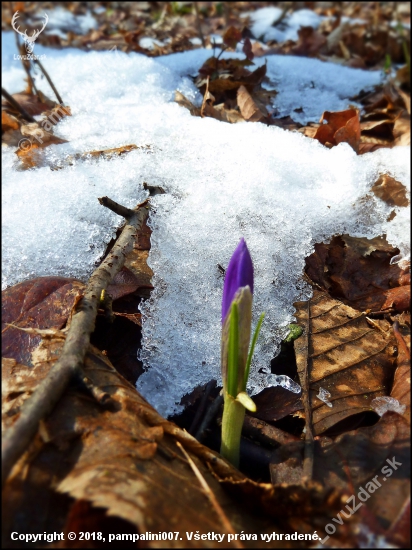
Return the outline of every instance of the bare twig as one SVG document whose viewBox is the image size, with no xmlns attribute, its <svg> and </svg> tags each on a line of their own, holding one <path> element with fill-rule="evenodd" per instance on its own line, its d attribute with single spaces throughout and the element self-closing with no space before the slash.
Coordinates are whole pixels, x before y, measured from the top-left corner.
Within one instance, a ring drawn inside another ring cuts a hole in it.
<svg viewBox="0 0 412 550">
<path fill-rule="evenodd" d="M 81 385 L 90 392 L 90 393 L 100 405 L 104 406 L 111 401 L 111 397 L 108 393 L 103 391 L 98 387 L 84 374 L 83 369 L 79 369 L 79 373 L 78 380 Z"/>
<path fill-rule="evenodd" d="M 115 213 L 127 219 L 134 215 L 135 211 L 121 205 L 109 198 L 109 197 L 105 196 L 105 197 L 98 198 L 98 201 L 104 206 L 111 210 Z"/>
<path fill-rule="evenodd" d="M 196 15 L 196 23 L 200 39 L 201 39 L 203 49 L 204 48 L 206 48 L 206 44 L 205 40 L 201 27 L 200 15 L 199 10 L 198 2 L 194 2 L 194 7 Z"/>
<path fill-rule="evenodd" d="M 244 420 L 243 431 L 244 434 L 265 445 L 284 445 L 293 442 L 300 442 L 301 439 L 288 433 L 257 418 L 246 415 Z"/>
<path fill-rule="evenodd" d="M 304 330 L 302 336 L 294 342 L 297 358 L 297 367 L 301 388 L 302 386 L 302 401 L 304 406 L 305 420 L 305 442 L 302 481 L 305 482 L 312 480 L 314 457 L 314 438 L 312 428 L 312 417 L 310 397 L 309 376 L 309 370 L 312 364 L 309 354 L 309 336 L 311 333 L 311 305 L 310 301 L 305 304 L 305 313 L 299 318 L 299 322 Z M 305 358 L 305 360 L 298 359 L 298 355 Z M 300 350 L 301 354 L 297 354 L 298 350 Z"/>
<path fill-rule="evenodd" d="M 54 85 L 49 75 L 46 70 L 41 63 L 35 56 L 33 59 L 35 63 L 39 66 L 45 77 L 53 91 L 58 101 L 61 105 L 64 105 L 63 99 L 62 99 Z"/>
<path fill-rule="evenodd" d="M 21 409 L 19 418 L 6 432 L 2 440 L 2 484 L 4 484 L 14 464 L 23 453 L 38 430 L 39 422 L 50 413 L 74 376 L 79 376 L 90 344 L 90 336 L 94 329 L 95 321 L 102 292 L 124 265 L 126 256 L 133 247 L 136 232 L 142 225 L 147 215 L 148 200 L 146 200 L 127 218 L 127 222 L 119 238 L 109 254 L 92 275 L 85 289 L 83 297 L 79 302 L 74 312 L 61 355 L 47 376 L 39 385 L 34 393 L 24 404 Z"/>
<path fill-rule="evenodd" d="M 30 122 L 36 122 L 34 118 L 22 107 L 20 105 L 3 87 L 2 89 L 2 96 L 22 115 L 24 119 Z"/>
</svg>

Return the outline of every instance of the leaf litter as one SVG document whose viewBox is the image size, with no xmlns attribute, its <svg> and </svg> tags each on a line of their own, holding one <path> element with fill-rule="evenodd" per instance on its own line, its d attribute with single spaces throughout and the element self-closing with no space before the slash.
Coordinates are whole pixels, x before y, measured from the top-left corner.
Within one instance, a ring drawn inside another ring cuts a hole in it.
<svg viewBox="0 0 412 550">
<path fill-rule="evenodd" d="M 252 498 L 264 510 L 268 517 L 276 518 L 285 513 L 285 502 L 299 503 L 300 513 L 297 517 L 292 513 L 291 518 L 284 523 L 287 529 L 296 529 L 302 532 L 304 524 L 310 532 L 313 527 L 313 514 L 318 515 L 317 526 L 321 530 L 330 519 L 333 507 L 338 510 L 340 497 L 343 503 L 345 497 L 339 496 L 339 490 L 328 494 L 321 487 L 333 490 L 337 487 L 342 491 L 341 495 L 347 495 L 351 492 L 355 492 L 356 487 L 367 482 L 375 472 L 379 473 L 387 455 L 395 454 L 401 465 L 408 462 L 408 437 L 402 423 L 398 417 L 402 416 L 408 423 L 410 416 L 410 404 L 406 390 L 410 384 L 408 349 L 403 338 L 398 329 L 394 329 L 395 337 L 399 343 L 398 356 L 393 345 L 394 341 L 388 315 L 396 315 L 408 309 L 408 292 L 407 268 L 396 273 L 388 273 L 388 267 L 382 268 L 397 254 L 386 245 L 380 246 L 363 242 L 358 245 L 357 249 L 364 249 L 359 261 L 352 252 L 355 248 L 350 236 L 337 237 L 337 245 L 331 246 L 327 255 L 322 249 L 320 253 L 321 261 L 315 266 L 320 274 L 324 258 L 324 276 L 319 276 L 319 281 L 332 296 L 323 292 L 321 304 L 327 306 L 326 313 L 310 323 L 314 325 L 308 332 L 310 345 L 312 349 L 312 357 L 304 350 L 304 360 L 308 362 L 320 358 L 321 362 L 331 363 L 327 355 L 333 348 L 338 350 L 337 361 L 341 368 L 343 359 L 352 355 L 344 348 L 356 342 L 356 346 L 366 350 L 363 338 L 374 334 L 375 338 L 368 342 L 371 346 L 370 353 L 374 355 L 374 346 L 380 341 L 384 346 L 376 357 L 387 354 L 386 361 L 381 362 L 375 371 L 361 368 L 362 364 L 357 356 L 357 362 L 349 367 L 359 372 L 366 371 L 364 375 L 369 382 L 373 380 L 376 390 L 365 382 L 365 389 L 386 394 L 372 399 L 367 410 L 378 409 L 383 416 L 377 424 L 347 431 L 350 426 L 343 427 L 339 422 L 356 415 L 363 409 L 361 400 L 357 405 L 350 403 L 347 417 L 341 412 L 343 418 L 331 420 L 329 428 L 318 427 L 321 416 L 318 411 L 325 409 L 323 416 L 327 418 L 326 408 L 335 414 L 336 396 L 324 388 L 328 386 L 331 391 L 334 384 L 312 387 L 311 397 L 315 404 L 312 409 L 315 432 L 320 429 L 320 435 L 316 439 L 314 459 L 314 482 L 312 486 L 303 484 L 300 489 L 302 470 L 302 448 L 300 444 L 292 448 L 292 443 L 279 447 L 271 465 L 272 479 L 278 492 L 273 502 L 273 486 L 269 484 L 258 484 L 246 479 L 236 479 L 237 474 L 233 473 L 228 481 L 221 477 L 220 481 L 229 493 L 233 494 L 242 501 Z M 81 500 L 59 502 L 62 517 L 75 518 L 76 510 L 82 507 L 90 514 L 96 513 L 100 504 L 111 513 L 128 521 L 122 527 L 133 531 L 133 524 L 141 530 L 146 527 L 142 518 L 140 492 L 133 494 L 131 500 L 140 504 L 136 507 L 126 505 L 122 500 L 126 490 L 120 474 L 113 471 L 111 467 L 112 463 L 119 460 L 117 452 L 113 458 L 109 450 L 108 457 L 103 457 L 103 470 L 93 456 L 94 440 L 92 435 L 88 435 L 88 445 L 81 456 L 83 471 L 87 473 L 83 483 L 81 476 L 76 477 L 77 473 L 76 466 L 72 466 L 72 473 L 67 475 L 65 471 L 58 475 L 65 479 L 57 488 Z M 111 433 L 113 417 L 102 418 L 101 411 L 92 414 L 92 421 L 87 412 L 70 405 L 67 410 L 73 410 L 76 428 L 74 433 L 64 432 L 59 422 L 58 411 L 39 431 L 39 439 L 34 442 L 32 451 L 27 454 L 25 470 L 15 474 L 13 500 L 24 508 L 23 479 L 34 479 L 39 476 L 38 464 L 49 459 L 47 453 L 55 460 L 57 451 L 72 445 L 72 441 L 91 433 L 94 421 L 98 418 L 97 431 L 106 423 L 105 433 L 122 450 L 125 444 L 125 453 L 136 459 L 150 462 L 152 481 L 160 474 L 151 466 L 162 461 L 163 454 L 171 451 L 158 449 L 141 454 L 140 451 L 154 445 L 161 446 L 160 436 L 152 437 L 153 426 L 144 426 L 139 432 L 139 438 L 147 429 L 150 433 L 143 443 L 131 449 L 125 440 L 118 439 L 118 435 L 113 433 L 118 428 L 116 423 Z M 234 79 L 235 73 L 229 64 L 220 66 L 220 74 L 206 74 L 206 83 L 202 83 L 203 91 L 203 102 L 201 111 L 182 96 L 188 107 L 198 116 L 208 116 L 230 122 L 241 120 L 279 124 L 268 119 L 268 110 L 275 93 L 261 102 L 258 97 L 259 93 L 265 93 L 265 89 L 260 89 L 259 78 L 251 89 L 250 80 L 236 88 L 238 81 Z M 394 482 L 389 492 L 389 485 L 383 485 L 388 489 L 376 491 L 368 501 L 367 506 L 370 515 L 361 510 L 359 519 L 340 526 L 340 535 L 332 538 L 335 544 L 341 544 L 343 538 L 348 544 L 360 545 L 366 532 L 373 533 L 377 536 L 387 536 L 386 540 L 403 544 L 406 536 L 397 526 L 401 524 L 408 506 L 408 497 L 405 488 L 405 472 L 395 468 Z M 389 116 L 383 111 L 380 120 L 371 118 L 360 121 L 357 112 L 347 120 L 352 122 L 348 128 L 348 121 L 335 128 L 328 135 L 332 141 L 324 140 L 327 146 L 334 146 L 343 141 L 349 143 L 353 149 L 361 153 L 378 148 L 408 143 L 408 130 L 407 105 L 403 112 Z M 383 175 L 370 191 L 389 206 L 407 206 L 408 200 L 403 184 L 388 175 Z M 308 26 L 298 31 L 298 39 L 296 45 L 289 46 L 288 53 L 319 56 L 325 45 L 325 38 Z M 337 54 L 343 56 L 345 62 L 358 63 L 362 55 L 368 65 L 375 64 L 382 54 L 370 48 L 367 52 L 354 49 L 352 45 L 356 43 L 354 31 L 350 29 L 350 39 L 341 31 Z M 118 281 L 120 288 L 112 290 L 117 298 L 128 296 L 129 291 L 133 293 L 140 285 L 125 271 Z M 375 257 L 375 264 L 371 264 L 371 271 L 364 271 L 364 280 L 356 280 L 354 292 L 352 274 L 356 269 L 350 270 L 350 265 L 354 260 L 358 270 L 363 260 L 369 256 Z M 337 311 L 345 320 L 344 327 L 361 318 L 360 333 L 350 333 L 350 339 L 340 333 L 341 324 L 336 325 L 334 315 Z M 27 367 L 16 364 L 14 359 L 5 359 L 6 379 L 9 384 L 12 379 L 8 373 L 8 369 L 13 369 L 19 380 L 27 378 Z M 88 367 L 94 362 L 100 371 L 103 365 L 110 374 L 118 377 L 103 355 L 103 357 L 94 349 Z M 269 521 L 254 518 L 248 526 L 249 531 L 265 532 L 265 529 L 273 530 L 273 520 Z M 51 502 L 56 502 L 56 477 L 52 485 L 51 478 L 42 486 L 43 496 L 46 492 Z M 240 40 L 241 35 L 233 26 L 222 40 L 229 46 L 235 46 L 235 42 Z M 13 389 L 8 387 L 6 400 L 8 404 L 6 409 L 8 416 L 12 416 L 21 404 L 10 399 Z M 12 114 L 3 117 L 5 130 L 18 131 L 19 122 Z M 287 405 L 286 416 L 293 414 L 299 416 L 302 405 L 299 397 L 298 403 Z M 257 49 L 255 43 L 245 41 L 243 47 L 249 61 Z M 343 113 L 325 112 L 320 122 L 338 117 Z M 304 310 L 313 307 L 320 294 L 315 294 L 308 304 L 301 306 Z M 322 333 L 326 340 L 335 339 L 332 347 L 322 348 Z M 134 433 L 136 417 L 132 415 L 130 422 L 122 417 L 122 421 L 130 423 L 130 433 Z M 199 530 L 199 525 L 207 527 L 202 518 L 195 517 L 193 525 Z M 389 370 L 393 370 L 396 361 L 398 366 L 395 371 L 395 378 L 391 389 Z M 216 100 L 209 87 L 212 75 L 217 82 L 211 86 L 220 102 L 215 105 Z M 337 428 L 338 437 L 322 434 L 325 430 Z M 60 339 L 59 346 L 65 336 L 59 335 L 58 328 L 47 329 L 55 332 L 56 342 Z M 32 391 L 24 383 L 17 388 L 17 393 Z M 57 314 L 60 326 L 70 306 L 66 306 L 62 315 Z M 374 269 L 381 279 L 370 282 L 370 276 Z M 326 370 L 328 382 L 338 382 L 332 377 L 338 373 L 331 373 Z M 408 332 L 408 324 L 403 316 L 402 333 Z M 100 523 L 109 520 L 101 507 Z M 321 353 L 317 357 L 313 356 L 313 349 L 321 345 Z M 386 314 L 384 318 L 368 317 L 369 313 Z M 358 26 L 358 36 L 364 36 L 366 27 Z M 50 337 L 39 346 L 45 349 L 50 345 Z M 135 43 L 129 32 L 126 42 L 129 46 Z M 354 305 L 356 309 L 339 302 L 336 297 Z M 297 359 L 301 361 L 298 350 L 302 347 L 298 340 L 295 344 L 297 348 Z M 30 516 L 32 511 L 28 505 L 27 521 L 34 521 Z M 363 461 L 359 467 L 358 454 L 363 451 Z M 309 377 L 316 375 L 316 368 L 310 368 Z M 220 495 L 218 487 L 209 481 L 215 492 Z M 133 489 L 134 483 L 127 482 L 127 490 Z M 128 479 L 134 479 L 135 471 L 128 473 Z M 59 353 L 50 347 L 48 353 L 52 355 Z M 344 251 L 344 255 L 334 254 L 339 248 Z M 278 391 L 284 388 L 273 388 L 263 392 Z M 236 529 L 245 528 L 234 520 Z M 312 129 L 318 132 L 321 126 L 312 125 Z M 394 295 L 397 289 L 403 295 L 399 298 Z M 371 291 L 370 287 L 377 285 L 378 292 Z M 167 526 L 160 524 L 157 528 L 166 530 Z M 403 126 L 397 121 L 401 121 L 407 131 L 398 130 Z M 321 328 L 314 326 L 321 318 Z M 12 521 L 12 511 L 7 517 L 7 521 Z M 39 372 L 36 376 L 36 383 L 42 376 Z M 377 299 L 377 295 L 386 299 L 382 302 Z M 376 32 L 372 38 L 372 42 L 378 38 Z M 193 482 L 189 481 L 190 491 L 191 495 Z M 146 262 L 139 258 L 140 267 Z M 17 318 L 22 326 L 25 319 Z M 121 388 L 124 381 L 115 383 Z M 43 352 L 33 357 L 44 357 Z M 149 512 L 148 517 L 159 517 Z M 223 81 L 232 79 L 232 85 Z M 154 509 L 160 504 L 154 500 Z M 341 471 L 345 472 L 346 478 L 341 477 Z M 137 393 L 133 390 L 132 402 Z M 163 419 L 160 424 L 163 429 L 165 425 Z M 345 395 L 349 403 L 351 395 Z M 287 485 L 279 485 L 282 479 Z M 223 497 L 223 500 L 227 506 L 227 497 Z M 86 502 L 91 502 L 93 507 L 87 506 Z M 360 313 L 363 309 L 367 309 L 366 314 Z M 319 400 L 324 403 L 319 409 Z M 244 78 L 247 73 L 240 71 Z M 398 97 L 402 97 L 402 93 L 397 92 Z M 95 151 L 99 156 L 103 151 Z M 345 243 L 343 248 L 339 238 Z M 303 313 L 299 311 L 299 305 L 297 317 Z M 57 302 L 56 309 L 62 306 Z M 303 131 L 309 133 L 307 126 Z M 286 460 L 279 460 L 281 455 Z M 121 405 L 127 404 L 125 399 Z M 152 459 L 159 454 L 157 460 Z M 203 508 L 199 510 L 201 517 Z M 68 519 L 66 530 L 70 524 Z M 171 477 L 165 483 L 170 483 Z M 397 264 L 390 266 L 397 268 Z M 233 98 L 233 89 L 236 94 Z M 31 167 L 37 166 L 34 162 Z M 210 515 L 212 511 L 205 512 Z M 339 29 L 339 24 L 334 28 Z M 33 343 L 38 346 L 38 341 Z M 125 409 L 130 409 L 128 404 Z M 100 439 L 97 444 L 102 444 Z M 90 399 L 88 405 L 90 411 Z"/>
</svg>

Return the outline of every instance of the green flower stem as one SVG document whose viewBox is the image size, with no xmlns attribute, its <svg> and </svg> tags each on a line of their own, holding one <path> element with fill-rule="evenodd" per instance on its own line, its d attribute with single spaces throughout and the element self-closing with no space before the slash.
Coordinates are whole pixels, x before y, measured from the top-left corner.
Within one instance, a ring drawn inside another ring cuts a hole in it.
<svg viewBox="0 0 412 550">
<path fill-rule="evenodd" d="M 220 452 L 222 456 L 232 463 L 235 467 L 239 466 L 240 445 L 241 433 L 243 425 L 245 413 L 245 409 L 243 405 L 226 392 L 225 391 L 224 400 L 224 405 L 222 421 L 222 435 L 221 448 Z"/>
</svg>

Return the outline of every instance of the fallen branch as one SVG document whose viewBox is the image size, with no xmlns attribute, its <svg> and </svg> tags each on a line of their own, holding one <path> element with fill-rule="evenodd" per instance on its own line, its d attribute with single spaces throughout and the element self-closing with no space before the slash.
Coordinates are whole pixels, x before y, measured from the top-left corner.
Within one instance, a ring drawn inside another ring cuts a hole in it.
<svg viewBox="0 0 412 550">
<path fill-rule="evenodd" d="M 109 254 L 91 276 L 85 289 L 83 297 L 75 308 L 61 355 L 47 376 L 39 385 L 35 392 L 23 405 L 18 420 L 6 431 L 2 440 L 2 486 L 3 486 L 13 466 L 27 447 L 37 432 L 40 423 L 53 409 L 71 380 L 75 377 L 81 376 L 82 367 L 90 342 L 90 337 L 93 331 L 102 292 L 124 265 L 126 256 L 133 247 L 136 231 L 141 228 L 147 216 L 148 199 L 134 210 L 124 209 L 127 213 L 126 222 L 121 234 Z"/>
<path fill-rule="evenodd" d="M 58 101 L 61 105 L 65 105 L 61 97 L 53 83 L 49 75 L 46 70 L 41 63 L 36 57 L 33 58 L 34 62 L 38 65 L 45 77 L 53 91 Z"/>
<path fill-rule="evenodd" d="M 98 198 L 99 203 L 104 206 L 106 207 L 115 213 L 127 219 L 131 217 L 135 212 L 132 210 L 119 204 L 108 197 L 106 196 L 104 197 Z"/>
<path fill-rule="evenodd" d="M 299 320 L 303 325 L 303 333 L 295 344 L 295 350 L 298 348 L 302 349 L 307 360 L 297 365 L 300 384 L 302 388 L 302 401 L 304 406 L 305 422 L 305 440 L 303 466 L 302 483 L 312 481 L 314 461 L 314 439 L 312 425 L 312 416 L 310 399 L 309 376 L 309 354 L 308 350 L 309 344 L 309 335 L 311 332 L 311 315 L 310 302 L 306 302 L 306 307 L 305 316 Z"/>
</svg>

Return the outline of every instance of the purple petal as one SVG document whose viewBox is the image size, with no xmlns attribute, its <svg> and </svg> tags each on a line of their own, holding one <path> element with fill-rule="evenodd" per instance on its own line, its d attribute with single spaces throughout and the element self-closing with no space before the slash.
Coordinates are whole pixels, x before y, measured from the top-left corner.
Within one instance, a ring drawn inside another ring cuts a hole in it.
<svg viewBox="0 0 412 550">
<path fill-rule="evenodd" d="M 231 304 L 239 288 L 249 286 L 252 293 L 253 293 L 253 263 L 245 241 L 243 237 L 235 250 L 230 261 L 226 272 L 223 291 L 222 308 L 222 324 L 230 308 Z"/>
</svg>

